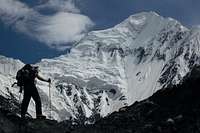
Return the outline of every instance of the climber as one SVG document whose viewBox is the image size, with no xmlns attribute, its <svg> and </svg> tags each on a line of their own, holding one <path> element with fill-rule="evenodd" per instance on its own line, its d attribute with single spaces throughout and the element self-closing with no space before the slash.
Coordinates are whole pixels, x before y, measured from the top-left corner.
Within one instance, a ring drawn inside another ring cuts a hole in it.
<svg viewBox="0 0 200 133">
<path fill-rule="evenodd" d="M 51 79 L 50 78 L 47 80 L 38 75 L 38 67 L 34 67 L 29 64 L 26 64 L 24 67 L 17 72 L 17 76 L 16 77 L 17 81 L 17 85 L 20 86 L 20 91 L 21 93 L 23 89 L 24 91 L 24 96 L 22 101 L 21 110 L 21 118 L 24 119 L 25 119 L 25 117 L 28 107 L 31 97 L 32 97 L 35 102 L 36 106 L 36 118 L 39 119 L 44 119 L 47 117 L 43 115 L 42 114 L 42 109 L 41 100 L 38 91 L 36 87 L 35 80 L 36 78 L 42 81 L 48 82 L 49 84 L 51 83 Z"/>
</svg>

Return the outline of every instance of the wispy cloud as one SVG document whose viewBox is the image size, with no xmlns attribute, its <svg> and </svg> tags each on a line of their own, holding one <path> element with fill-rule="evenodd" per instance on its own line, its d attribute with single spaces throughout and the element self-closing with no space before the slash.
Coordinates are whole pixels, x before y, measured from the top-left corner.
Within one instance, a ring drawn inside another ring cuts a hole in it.
<svg viewBox="0 0 200 133">
<path fill-rule="evenodd" d="M 26 4 L 21 2 L 17 0 L 0 0 L 0 18 L 6 25 L 10 26 L 17 31 L 25 34 L 41 42 L 43 42 L 50 47 L 55 48 L 59 50 L 62 50 L 66 48 L 68 43 L 72 42 L 77 41 L 83 37 L 85 32 L 92 26 L 93 26 L 93 23 L 87 16 L 80 14 L 80 12 L 75 6 L 72 0 L 50 0 L 45 3 L 42 5 L 40 5 L 35 8 L 31 8 L 26 5 Z M 38 8 L 52 8 L 57 12 L 51 15 L 43 15 L 38 12 Z"/>
<path fill-rule="evenodd" d="M 75 0 L 45 0 L 47 1 L 42 4 L 37 6 L 36 8 L 38 9 L 42 9 L 46 8 L 45 9 L 49 8 L 54 10 L 57 11 L 64 11 L 76 13 L 80 13 L 80 10 L 75 6 L 74 1 Z"/>
</svg>

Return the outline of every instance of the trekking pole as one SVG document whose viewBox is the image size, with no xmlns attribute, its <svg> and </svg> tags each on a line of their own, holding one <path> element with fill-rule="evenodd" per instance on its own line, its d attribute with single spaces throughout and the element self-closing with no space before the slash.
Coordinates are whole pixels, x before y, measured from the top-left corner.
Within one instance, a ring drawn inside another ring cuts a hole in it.
<svg viewBox="0 0 200 133">
<path fill-rule="evenodd" d="M 52 107 L 51 102 L 51 83 L 49 83 L 49 96 L 50 102 L 49 107 L 50 105 L 50 120 L 52 117 L 51 112 L 52 108 L 51 105 Z"/>
</svg>

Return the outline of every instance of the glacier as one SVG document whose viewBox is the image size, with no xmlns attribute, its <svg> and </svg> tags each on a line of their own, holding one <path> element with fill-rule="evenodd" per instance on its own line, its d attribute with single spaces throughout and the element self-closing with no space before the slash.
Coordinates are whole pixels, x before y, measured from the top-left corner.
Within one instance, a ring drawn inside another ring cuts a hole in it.
<svg viewBox="0 0 200 133">
<path fill-rule="evenodd" d="M 43 59 L 34 65 L 39 66 L 41 75 L 52 78 L 53 82 L 51 86 L 51 96 L 52 112 L 50 109 L 49 89 L 47 83 L 37 81 L 37 86 L 42 100 L 44 113 L 48 118 L 55 119 L 59 121 L 67 119 L 73 119 L 85 122 L 92 122 L 99 117 L 103 117 L 115 111 L 119 110 L 119 108 L 133 104 L 134 102 L 143 100 L 151 96 L 157 91 L 180 83 L 184 77 L 195 65 L 200 64 L 200 28 L 196 27 L 189 29 L 176 20 L 163 17 L 154 12 L 143 12 L 132 15 L 121 23 L 111 28 L 97 31 L 91 31 L 81 39 L 78 43 L 74 44 L 69 54 L 62 55 L 52 59 Z M 0 95 L 9 98 L 15 97 L 20 102 L 22 98 L 20 98 L 17 87 L 12 88 L 11 85 L 15 80 L 16 72 L 25 64 L 19 60 L 8 58 L 4 56 L 0 56 Z M 28 112 L 35 118 L 35 111 L 34 102 L 31 101 Z"/>
</svg>

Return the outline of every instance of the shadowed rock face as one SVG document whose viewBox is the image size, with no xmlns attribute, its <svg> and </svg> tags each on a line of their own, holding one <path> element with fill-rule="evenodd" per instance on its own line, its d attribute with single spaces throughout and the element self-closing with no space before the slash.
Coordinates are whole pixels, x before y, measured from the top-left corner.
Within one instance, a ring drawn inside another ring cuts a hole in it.
<svg viewBox="0 0 200 133">
<path fill-rule="evenodd" d="M 76 133 L 85 133 L 83 132 L 92 133 L 107 133 L 111 132 L 116 133 L 196 133 L 200 132 L 200 67 L 196 67 L 188 74 L 180 85 L 158 91 L 158 92 L 148 99 L 141 102 L 135 102 L 132 106 L 121 109 L 119 112 L 114 112 L 109 116 L 96 122 L 96 123 L 85 128 L 81 128 L 73 132 Z"/>
<path fill-rule="evenodd" d="M 49 119 L 43 120 L 28 118 L 26 120 L 22 121 L 19 116 L 16 115 L 16 113 L 19 113 L 19 104 L 15 102 L 11 99 L 7 99 L 1 96 L 0 97 L 0 133 L 67 133 L 73 130 L 76 126 L 77 125 L 72 125 L 72 122 L 70 121 L 65 121 L 58 123 L 57 121 L 53 120 L 47 120 Z"/>
<path fill-rule="evenodd" d="M 67 121 L 62 122 L 58 123 L 57 121 L 51 120 L 43 120 L 27 119 L 27 120 L 22 122 L 19 117 L 18 117 L 14 115 L 9 114 L 5 114 L 6 112 L 2 113 L 0 113 L 0 119 L 1 117 L 0 124 L 0 133 L 68 133 L 72 131 L 75 126 L 72 125 L 71 122 Z"/>
<path fill-rule="evenodd" d="M 200 133 L 200 86 L 199 88 L 200 80 L 200 67 L 197 66 L 185 77 L 181 84 L 173 87 L 161 90 L 156 93 L 151 97 L 145 100 L 140 102 L 136 102 L 132 105 L 128 107 L 121 108 L 119 112 L 115 112 L 108 116 L 98 121 L 93 125 L 89 125 L 79 126 L 74 124 L 70 121 L 66 121 L 58 123 L 57 121 L 49 120 L 41 120 L 27 119 L 25 122 L 21 123 L 20 118 L 15 114 L 18 110 L 18 104 L 11 101 L 11 99 L 6 99 L 0 96 L 0 133 L 70 133 L 68 132 L 77 133 L 111 133 L 109 132 L 118 133 Z"/>
</svg>

